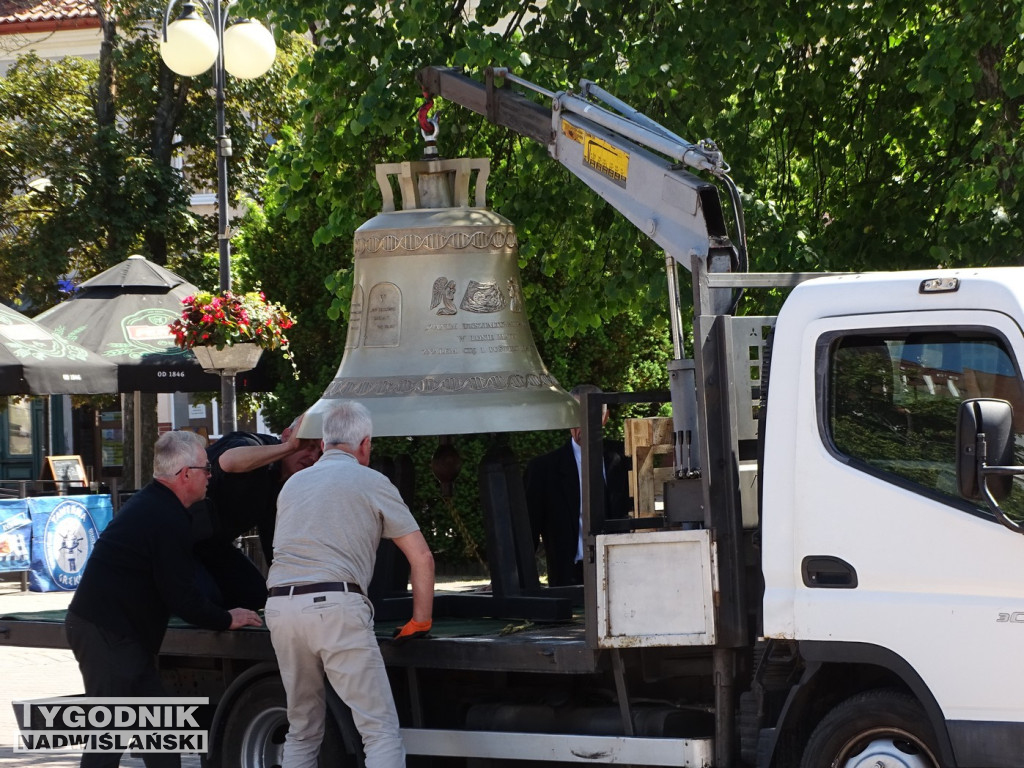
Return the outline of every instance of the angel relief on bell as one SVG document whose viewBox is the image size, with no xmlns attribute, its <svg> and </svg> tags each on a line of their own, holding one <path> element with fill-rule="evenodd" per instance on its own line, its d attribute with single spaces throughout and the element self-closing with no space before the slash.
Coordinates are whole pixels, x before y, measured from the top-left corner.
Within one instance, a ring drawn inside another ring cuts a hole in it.
<svg viewBox="0 0 1024 768">
<path fill-rule="evenodd" d="M 519 285 L 514 279 L 509 278 L 507 282 L 509 303 L 509 309 L 513 312 L 522 312 L 523 306 Z"/>
<path fill-rule="evenodd" d="M 457 310 L 454 304 L 454 298 L 456 290 L 456 284 L 454 280 L 450 280 L 444 276 L 439 276 L 434 282 L 433 286 L 430 309 L 432 310 L 438 307 L 436 314 L 439 316 L 451 316 L 457 314 Z"/>
</svg>

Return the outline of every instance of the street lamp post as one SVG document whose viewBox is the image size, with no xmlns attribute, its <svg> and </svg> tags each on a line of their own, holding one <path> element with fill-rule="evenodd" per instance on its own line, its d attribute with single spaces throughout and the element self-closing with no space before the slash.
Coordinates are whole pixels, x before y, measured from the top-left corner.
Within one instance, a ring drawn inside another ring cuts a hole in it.
<svg viewBox="0 0 1024 768">
<path fill-rule="evenodd" d="M 230 263 L 230 223 L 228 193 L 228 159 L 232 154 L 231 141 L 227 134 L 225 103 L 226 74 L 245 79 L 259 77 L 270 69 L 277 53 L 272 34 L 258 21 L 247 19 L 228 25 L 228 11 L 238 0 L 198 0 L 182 3 L 182 16 L 170 23 L 171 13 L 180 0 L 170 0 L 164 14 L 160 53 L 165 64 L 177 74 L 190 77 L 200 75 L 213 68 L 216 110 L 218 241 L 219 263 L 219 289 L 227 292 L 232 286 Z M 221 375 L 221 430 L 224 435 L 237 429 L 235 371 L 223 371 Z M 206 20 L 196 10 L 197 5 L 203 10 Z"/>
</svg>

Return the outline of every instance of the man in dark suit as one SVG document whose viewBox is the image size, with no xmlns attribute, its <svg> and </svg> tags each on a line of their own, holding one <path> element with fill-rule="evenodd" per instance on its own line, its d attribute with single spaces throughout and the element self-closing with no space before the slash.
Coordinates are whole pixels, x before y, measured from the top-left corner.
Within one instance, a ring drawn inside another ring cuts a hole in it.
<svg viewBox="0 0 1024 768">
<path fill-rule="evenodd" d="M 541 538 L 545 548 L 549 587 L 582 584 L 582 562 L 583 554 L 581 472 L 581 428 L 570 429 L 571 439 L 555 450 L 531 460 L 526 469 L 525 490 L 534 542 Z M 619 518 L 627 516 L 629 511 L 628 472 L 622 441 L 604 440 L 605 518 Z M 578 402 L 583 393 L 601 393 L 595 385 L 579 385 L 570 392 Z M 606 407 L 603 412 L 602 426 L 608 417 Z"/>
</svg>

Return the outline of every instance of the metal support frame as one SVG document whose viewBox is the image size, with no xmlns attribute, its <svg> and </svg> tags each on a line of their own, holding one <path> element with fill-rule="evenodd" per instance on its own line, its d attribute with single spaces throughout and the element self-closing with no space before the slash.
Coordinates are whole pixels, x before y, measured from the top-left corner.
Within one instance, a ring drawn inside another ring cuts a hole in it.
<svg viewBox="0 0 1024 768">
<path fill-rule="evenodd" d="M 535 562 L 523 487 L 516 459 L 511 450 L 499 443 L 492 446 L 483 457 L 479 467 L 479 484 L 481 500 L 484 511 L 484 523 L 493 595 L 499 597 L 518 597 L 529 591 L 538 592 L 540 585 Z"/>
<path fill-rule="evenodd" d="M 414 728 L 423 728 L 425 723 L 420 692 L 419 677 L 418 669 L 411 666 L 406 669 L 407 680 L 409 688 L 409 698 L 412 724 Z"/>
<path fill-rule="evenodd" d="M 435 595 L 433 616 L 455 618 L 502 618 L 549 622 L 570 621 L 572 615 L 575 593 L 565 588 L 541 588 L 536 567 L 524 492 L 518 462 L 510 449 L 503 442 L 496 442 L 481 461 L 478 473 L 491 581 L 491 593 Z M 388 579 L 388 574 L 377 568 L 369 591 L 379 620 L 401 619 L 410 613 L 412 599 L 405 591 L 405 576 L 401 579 L 402 593 L 383 585 L 376 583 L 379 578 Z M 396 469 L 378 461 L 380 470 L 394 478 Z M 410 502 L 412 481 L 409 477 L 409 493 L 402 496 Z"/>
<path fill-rule="evenodd" d="M 625 666 L 622 657 L 621 649 L 616 648 L 611 650 L 612 668 L 622 723 L 624 736 L 631 737 L 635 735 L 635 730 L 633 726 L 632 712 L 629 699 L 628 689 L 626 683 Z"/>
</svg>

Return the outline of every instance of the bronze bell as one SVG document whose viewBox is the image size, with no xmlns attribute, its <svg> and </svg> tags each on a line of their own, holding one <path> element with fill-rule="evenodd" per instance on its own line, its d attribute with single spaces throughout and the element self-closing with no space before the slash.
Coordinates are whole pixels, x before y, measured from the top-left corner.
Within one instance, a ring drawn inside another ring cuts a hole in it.
<svg viewBox="0 0 1024 768">
<path fill-rule="evenodd" d="M 578 405 L 547 370 L 534 345 L 522 296 L 515 229 L 511 222 L 484 206 L 489 160 L 462 158 L 376 165 L 376 175 L 383 194 L 383 212 L 361 226 L 354 235 L 354 282 L 345 353 L 333 382 L 308 413 L 299 432 L 302 437 L 321 437 L 321 413 L 336 399 L 354 399 L 364 404 L 372 414 L 375 436 L 443 435 L 570 428 L 578 425 Z M 401 192 L 402 210 L 395 210 L 392 176 Z M 476 172 L 474 206 L 469 205 L 470 184 Z"/>
</svg>

